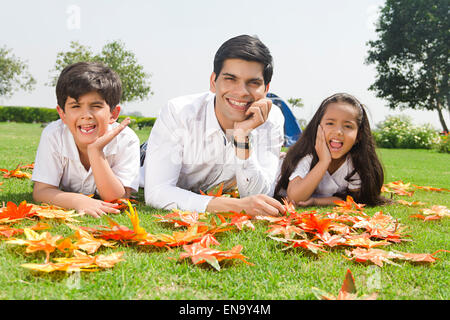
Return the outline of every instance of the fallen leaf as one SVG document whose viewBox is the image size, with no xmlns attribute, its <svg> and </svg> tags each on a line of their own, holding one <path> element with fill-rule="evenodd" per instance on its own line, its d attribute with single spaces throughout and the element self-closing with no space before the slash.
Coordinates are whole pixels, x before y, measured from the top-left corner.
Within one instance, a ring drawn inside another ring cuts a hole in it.
<svg viewBox="0 0 450 320">
<path fill-rule="evenodd" d="M 353 275 L 348 268 L 344 281 L 340 290 L 337 297 L 334 296 L 320 289 L 313 287 L 312 290 L 318 299 L 323 300 L 376 300 L 378 294 L 376 293 L 367 296 L 357 297 L 357 292 Z"/>
</svg>

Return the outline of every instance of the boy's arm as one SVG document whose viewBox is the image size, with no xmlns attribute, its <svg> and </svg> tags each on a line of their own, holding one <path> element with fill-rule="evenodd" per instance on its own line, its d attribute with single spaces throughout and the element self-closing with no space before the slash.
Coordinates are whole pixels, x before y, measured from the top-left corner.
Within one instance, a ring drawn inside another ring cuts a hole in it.
<svg viewBox="0 0 450 320">
<path fill-rule="evenodd" d="M 88 197 L 82 194 L 61 191 L 57 187 L 41 182 L 34 182 L 33 197 L 34 201 L 39 202 L 49 203 L 68 209 L 74 209 L 81 213 L 83 212 L 97 218 L 106 213 L 120 213 L 120 210 L 113 208 L 117 205 Z"/>
<path fill-rule="evenodd" d="M 97 189 L 101 198 L 106 201 L 110 201 L 128 196 L 126 189 L 121 182 L 116 176 L 107 161 L 102 149 L 130 123 L 130 119 L 126 118 L 120 125 L 109 131 L 92 143 L 88 145 L 87 150 L 89 160 L 92 170 Z M 129 189 L 128 193 L 130 193 Z"/>
</svg>

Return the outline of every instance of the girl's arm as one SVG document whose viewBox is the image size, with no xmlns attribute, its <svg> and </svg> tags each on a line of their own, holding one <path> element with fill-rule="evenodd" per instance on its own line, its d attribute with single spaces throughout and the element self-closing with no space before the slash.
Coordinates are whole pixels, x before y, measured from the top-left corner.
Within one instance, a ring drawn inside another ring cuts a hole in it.
<svg viewBox="0 0 450 320">
<path fill-rule="evenodd" d="M 296 203 L 297 206 L 305 207 L 310 206 L 326 206 L 335 205 L 334 201 L 341 201 L 342 199 L 338 197 L 334 196 L 330 197 L 316 198 L 312 197 L 305 201 L 301 201 Z"/>
<path fill-rule="evenodd" d="M 296 203 L 300 201 L 305 201 L 309 199 L 318 186 L 329 166 L 332 160 L 330 152 L 327 145 L 322 127 L 319 124 L 317 132 L 315 147 L 319 160 L 312 170 L 302 179 L 301 177 L 297 177 L 290 181 L 288 185 L 287 192 L 288 198 Z"/>
<path fill-rule="evenodd" d="M 287 191 L 288 198 L 296 203 L 301 201 L 305 201 L 309 199 L 313 193 L 317 188 L 328 168 L 329 164 L 325 162 L 321 162 L 320 160 L 309 173 L 303 179 L 298 176 L 289 182 L 288 186 Z"/>
</svg>

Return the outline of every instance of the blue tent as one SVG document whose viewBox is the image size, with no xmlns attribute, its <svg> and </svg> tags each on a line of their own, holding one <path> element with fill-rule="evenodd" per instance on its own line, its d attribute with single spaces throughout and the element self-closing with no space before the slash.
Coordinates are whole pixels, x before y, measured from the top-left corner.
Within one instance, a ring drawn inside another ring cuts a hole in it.
<svg viewBox="0 0 450 320">
<path fill-rule="evenodd" d="M 266 96 L 272 100 L 273 104 L 277 105 L 281 110 L 285 119 L 284 128 L 285 137 L 285 141 L 284 146 L 289 147 L 295 143 L 301 135 L 302 131 L 300 126 L 288 105 L 285 101 L 276 95 L 272 93 L 268 93 Z"/>
</svg>

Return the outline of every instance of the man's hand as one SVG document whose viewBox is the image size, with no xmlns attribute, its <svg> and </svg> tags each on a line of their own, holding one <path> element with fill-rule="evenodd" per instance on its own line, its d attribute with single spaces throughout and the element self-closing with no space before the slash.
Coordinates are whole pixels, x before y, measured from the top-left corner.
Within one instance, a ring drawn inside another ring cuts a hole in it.
<svg viewBox="0 0 450 320">
<path fill-rule="evenodd" d="M 240 135 L 248 135 L 248 133 L 262 124 L 267 120 L 270 110 L 272 106 L 272 100 L 265 98 L 256 101 L 252 103 L 246 112 L 246 120 L 239 122 L 235 122 L 234 125 L 235 132 Z"/>
<path fill-rule="evenodd" d="M 247 215 L 254 216 L 262 215 L 265 216 L 279 216 L 281 212 L 283 215 L 285 212 L 284 206 L 278 201 L 275 199 L 263 194 L 259 194 L 239 199 L 241 200 L 240 207 L 240 211 L 244 210 Z"/>
<path fill-rule="evenodd" d="M 80 213 L 84 213 L 96 218 L 98 218 L 105 214 L 109 213 L 113 213 L 117 214 L 121 212 L 117 208 L 116 210 L 117 204 L 110 203 L 87 197 L 77 202 L 75 209 Z"/>
</svg>

